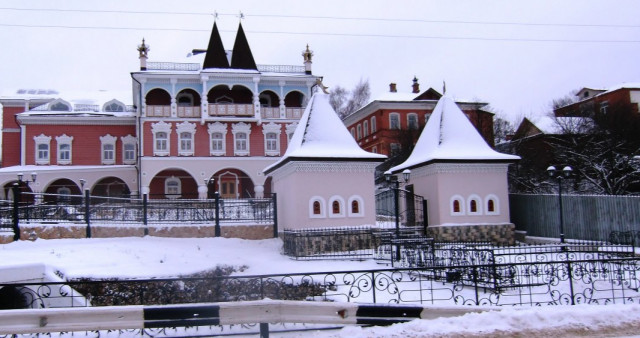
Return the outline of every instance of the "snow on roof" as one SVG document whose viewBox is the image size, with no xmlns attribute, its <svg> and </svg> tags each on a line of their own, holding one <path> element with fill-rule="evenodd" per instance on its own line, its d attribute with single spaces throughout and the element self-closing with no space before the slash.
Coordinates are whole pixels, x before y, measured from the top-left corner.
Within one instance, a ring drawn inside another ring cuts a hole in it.
<svg viewBox="0 0 640 338">
<path fill-rule="evenodd" d="M 413 167 L 434 160 L 458 160 L 493 161 L 497 160 L 508 161 L 519 160 L 518 156 L 499 153 L 494 150 L 488 145 L 453 99 L 445 94 L 438 102 L 431 116 L 421 134 L 409 158 L 403 163 L 390 169 L 393 172 Z"/>
<path fill-rule="evenodd" d="M 621 89 L 640 89 L 640 82 L 636 83 L 622 83 L 612 87 L 606 89 L 605 93 L 610 92 Z"/>
<path fill-rule="evenodd" d="M 371 101 L 413 101 L 419 94 L 414 93 L 396 92 L 389 92 L 387 91 L 374 99 Z"/>
<path fill-rule="evenodd" d="M 385 155 L 372 153 L 362 150 L 329 103 L 329 94 L 320 93 L 316 92 L 312 97 L 300 120 L 285 154 L 278 162 L 264 169 L 264 171 L 272 170 L 292 158 L 316 159 L 362 159 L 381 160 L 386 159 Z"/>
<path fill-rule="evenodd" d="M 530 122 L 534 124 L 542 133 L 551 135 L 556 134 L 561 134 L 564 132 L 569 130 L 574 131 L 579 131 L 579 129 L 583 127 L 587 127 L 592 125 L 592 119 L 584 117 L 561 117 L 545 116 L 541 116 Z"/>
</svg>

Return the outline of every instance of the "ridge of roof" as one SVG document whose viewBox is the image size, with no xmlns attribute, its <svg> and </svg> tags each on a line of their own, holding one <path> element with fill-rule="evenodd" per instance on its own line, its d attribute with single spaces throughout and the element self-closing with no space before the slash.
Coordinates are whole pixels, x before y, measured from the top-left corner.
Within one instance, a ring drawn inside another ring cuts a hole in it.
<svg viewBox="0 0 640 338">
<path fill-rule="evenodd" d="M 218 30 L 216 22 L 214 21 L 205 58 L 203 64 L 203 69 L 210 68 L 229 68 L 229 65 L 225 50 Z"/>
</svg>

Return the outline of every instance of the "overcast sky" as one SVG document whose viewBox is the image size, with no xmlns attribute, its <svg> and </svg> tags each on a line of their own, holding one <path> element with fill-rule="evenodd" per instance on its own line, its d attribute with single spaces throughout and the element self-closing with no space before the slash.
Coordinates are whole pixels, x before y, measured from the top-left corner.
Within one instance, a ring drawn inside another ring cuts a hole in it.
<svg viewBox="0 0 640 338">
<path fill-rule="evenodd" d="M 151 47 L 149 61 L 187 62 L 186 54 L 193 48 L 206 48 L 215 12 L 225 48 L 232 49 L 241 11 L 244 15 L 242 22 L 257 64 L 302 64 L 301 53 L 307 43 L 314 52 L 313 73 L 324 76 L 325 85 L 352 88 L 361 78 L 370 80 L 373 98 L 388 90 L 389 82 L 397 82 L 399 91 L 410 91 L 412 77 L 417 76 L 423 90 L 432 87 L 440 92 L 445 80 L 448 94 L 458 99 L 479 99 L 488 102 L 500 113 L 514 120 L 521 116 L 548 113 L 550 100 L 582 87 L 609 87 L 625 82 L 640 82 L 640 1 L 547 0 L 527 1 L 398 1 L 376 0 L 272 1 L 216 1 L 206 0 L 168 1 L 148 0 L 126 1 L 39 1 L 0 0 L 0 93 L 12 92 L 19 88 L 49 88 L 61 90 L 129 90 L 131 86 L 130 72 L 139 68 L 136 48 L 143 36 Z"/>
</svg>

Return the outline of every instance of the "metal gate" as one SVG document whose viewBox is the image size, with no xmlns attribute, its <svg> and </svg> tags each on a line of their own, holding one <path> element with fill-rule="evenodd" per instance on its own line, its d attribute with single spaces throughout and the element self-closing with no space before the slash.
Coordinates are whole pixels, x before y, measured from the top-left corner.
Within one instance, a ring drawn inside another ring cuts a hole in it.
<svg viewBox="0 0 640 338">
<path fill-rule="evenodd" d="M 378 222 L 395 222 L 396 216 L 396 202 L 397 204 L 398 215 L 397 217 L 401 227 L 424 227 L 428 226 L 426 216 L 427 214 L 426 201 L 423 196 L 417 195 L 413 193 L 411 187 L 407 187 L 410 189 L 391 189 L 385 190 L 376 194 L 376 213 Z M 397 203 L 396 200 L 396 193 L 397 195 Z"/>
</svg>

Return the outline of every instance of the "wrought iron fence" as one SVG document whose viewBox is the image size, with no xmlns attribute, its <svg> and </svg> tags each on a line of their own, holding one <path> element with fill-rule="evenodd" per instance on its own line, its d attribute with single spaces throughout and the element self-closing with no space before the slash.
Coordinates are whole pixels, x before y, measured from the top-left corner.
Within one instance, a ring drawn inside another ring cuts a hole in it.
<svg viewBox="0 0 640 338">
<path fill-rule="evenodd" d="M 91 234 L 90 225 L 96 223 L 113 223 L 143 226 L 157 224 L 215 224 L 218 236 L 220 223 L 272 223 L 276 226 L 275 195 L 271 198 L 231 199 L 222 199 L 218 197 L 213 199 L 154 199 L 129 197 L 123 198 L 84 195 L 65 195 L 21 192 L 16 195 L 18 203 L 0 203 L 0 222 L 2 229 L 11 229 L 19 235 L 19 224 L 27 222 L 32 223 L 87 224 L 87 238 Z"/>
<path fill-rule="evenodd" d="M 212 276 L 206 277 L 135 280 L 73 281 L 57 283 L 1 284 L 0 287 L 7 287 L 22 291 L 25 295 L 21 307 L 74 306 L 141 305 L 209 302 L 224 302 L 265 299 L 356 302 L 361 303 L 414 303 L 444 305 L 531 306 L 548 305 L 636 303 L 640 302 L 640 260 L 636 258 L 597 259 L 593 258 L 576 259 L 570 254 L 562 252 L 544 258 L 525 262 L 458 266 L 434 266 L 417 269 L 389 269 L 288 274 L 282 275 Z"/>
</svg>

